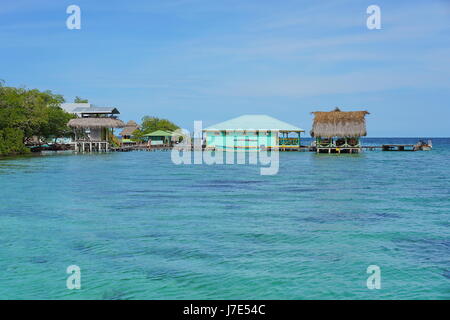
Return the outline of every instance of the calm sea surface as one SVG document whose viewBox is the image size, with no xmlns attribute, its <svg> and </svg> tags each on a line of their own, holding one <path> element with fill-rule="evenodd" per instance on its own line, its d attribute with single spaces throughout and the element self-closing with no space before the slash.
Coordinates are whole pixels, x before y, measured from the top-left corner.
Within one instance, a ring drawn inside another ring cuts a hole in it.
<svg viewBox="0 0 450 320">
<path fill-rule="evenodd" d="M 434 149 L 430 152 L 394 152 L 368 151 L 358 155 L 335 155 L 293 152 L 280 154 L 280 170 L 276 176 L 261 176 L 256 165 L 173 165 L 169 152 L 139 152 L 84 155 L 50 155 L 0 159 L 0 299 L 7 299 L 363 299 L 450 299 L 450 139 L 433 139 Z M 81 290 L 68 290 L 66 268 L 75 264 L 81 268 Z M 381 267 L 381 290 L 369 290 L 366 285 L 368 265 Z M 398 143 L 415 143 L 419 139 L 365 139 L 365 144 Z"/>
</svg>

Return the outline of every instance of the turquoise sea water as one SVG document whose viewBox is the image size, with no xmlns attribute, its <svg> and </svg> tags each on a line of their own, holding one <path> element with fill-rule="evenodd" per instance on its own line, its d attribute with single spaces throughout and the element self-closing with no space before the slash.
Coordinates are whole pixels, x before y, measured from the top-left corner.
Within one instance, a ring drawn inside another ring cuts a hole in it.
<svg viewBox="0 0 450 320">
<path fill-rule="evenodd" d="M 359 155 L 319 155 L 312 153 L 280 153 L 280 172 L 274 176 L 260 176 L 258 165 L 173 165 L 169 152 L 139 152 L 86 155 L 49 155 L 2 159 L 0 165 L 0 298 L 7 299 L 428 299 L 450 299 L 450 139 L 433 139 L 434 150 L 430 152 L 392 152 L 368 151 Z M 378 265 L 381 269 L 381 290 L 369 290 L 366 285 L 368 265 Z M 81 290 L 68 290 L 66 268 L 74 264 L 81 268 Z M 366 139 L 366 144 L 393 143 L 415 143 L 418 139 Z"/>
</svg>

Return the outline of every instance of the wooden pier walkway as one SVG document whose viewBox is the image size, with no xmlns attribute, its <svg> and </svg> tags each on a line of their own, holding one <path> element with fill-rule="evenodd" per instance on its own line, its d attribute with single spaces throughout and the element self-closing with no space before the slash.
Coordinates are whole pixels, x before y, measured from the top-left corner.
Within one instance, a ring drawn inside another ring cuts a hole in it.
<svg viewBox="0 0 450 320">
<path fill-rule="evenodd" d="M 382 145 L 382 150 L 385 151 L 417 151 L 416 146 L 414 145 L 409 144 L 407 145 L 399 145 L 392 144 L 388 145 Z"/>
<path fill-rule="evenodd" d="M 372 151 L 380 149 L 383 151 L 418 151 L 421 149 L 417 149 L 415 145 L 409 144 L 400 145 L 398 144 L 388 144 L 390 145 L 372 146 L 363 146 L 360 148 Z"/>
<path fill-rule="evenodd" d="M 181 151 L 185 150 L 196 151 L 215 151 L 217 150 L 209 148 L 207 149 L 193 146 L 189 147 L 176 145 L 177 146 L 165 146 L 163 145 L 159 146 L 135 145 L 127 146 L 111 147 L 109 150 L 113 152 L 146 151 L 169 151 L 175 148 Z M 353 150 L 346 152 L 345 148 L 335 148 L 340 150 L 332 153 L 348 153 L 356 153 L 356 149 L 360 150 L 365 149 L 363 150 L 374 151 L 378 150 L 385 151 L 416 151 L 420 150 L 415 145 L 409 144 L 387 144 L 383 145 L 362 146 Z M 264 150 L 272 151 L 293 152 L 317 152 L 316 147 L 310 146 L 291 146 L 287 147 L 281 146 L 283 147 L 275 147 L 277 148 L 269 147 Z"/>
<path fill-rule="evenodd" d="M 168 151 L 172 149 L 172 147 L 168 146 L 153 146 L 149 147 L 146 145 L 133 145 L 129 146 L 125 146 L 113 147 L 109 149 L 113 152 L 121 152 L 140 151 Z"/>
</svg>

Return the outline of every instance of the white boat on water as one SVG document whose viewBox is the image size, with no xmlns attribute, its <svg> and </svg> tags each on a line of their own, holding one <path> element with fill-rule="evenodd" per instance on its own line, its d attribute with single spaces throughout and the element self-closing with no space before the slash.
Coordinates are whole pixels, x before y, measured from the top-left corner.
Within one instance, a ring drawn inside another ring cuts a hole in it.
<svg viewBox="0 0 450 320">
<path fill-rule="evenodd" d="M 433 150 L 432 149 L 432 142 L 433 141 L 429 140 L 426 142 L 422 140 L 421 140 L 414 146 L 414 150 L 427 151 Z"/>
</svg>

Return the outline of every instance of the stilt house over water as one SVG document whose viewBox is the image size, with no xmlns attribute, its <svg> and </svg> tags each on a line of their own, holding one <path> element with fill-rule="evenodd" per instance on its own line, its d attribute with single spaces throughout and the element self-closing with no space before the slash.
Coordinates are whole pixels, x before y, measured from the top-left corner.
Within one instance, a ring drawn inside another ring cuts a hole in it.
<svg viewBox="0 0 450 320">
<path fill-rule="evenodd" d="M 112 142 L 117 143 L 116 138 L 113 132 L 114 128 L 123 128 L 126 124 L 118 119 L 117 120 L 117 114 L 121 114 L 116 108 L 106 107 L 90 107 L 86 108 L 78 108 L 73 110 L 73 112 L 79 114 L 80 117 L 69 121 L 68 126 L 74 130 L 75 140 L 75 151 L 80 152 L 94 152 L 108 151 Z"/>
<path fill-rule="evenodd" d="M 360 111 L 344 112 L 337 108 L 330 112 L 312 112 L 314 115 L 314 120 L 312 129 L 310 133 L 315 140 L 316 149 L 318 153 L 324 152 L 331 153 L 357 153 L 361 151 L 361 146 L 360 137 L 367 136 L 365 116 L 370 113 L 366 111 Z"/>
<path fill-rule="evenodd" d="M 291 124 L 282 121 L 266 115 L 244 115 L 239 117 L 211 126 L 203 130 L 203 134 L 207 149 L 224 150 L 260 150 L 264 149 L 277 150 L 299 150 L 301 146 L 301 142 L 300 135 L 304 130 Z"/>
</svg>

